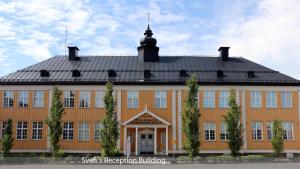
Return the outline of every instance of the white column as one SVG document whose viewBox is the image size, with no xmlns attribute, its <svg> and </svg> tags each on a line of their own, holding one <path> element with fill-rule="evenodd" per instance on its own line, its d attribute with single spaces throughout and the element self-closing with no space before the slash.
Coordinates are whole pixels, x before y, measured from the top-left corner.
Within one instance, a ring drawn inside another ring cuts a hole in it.
<svg viewBox="0 0 300 169">
<path fill-rule="evenodd" d="M 174 152 L 176 149 L 176 144 L 173 143 L 174 140 L 176 140 L 176 91 L 174 90 L 172 90 L 172 142 L 173 148 L 172 148 Z"/>
<path fill-rule="evenodd" d="M 246 123 L 247 125 L 246 120 L 246 97 L 245 90 L 243 87 L 242 92 L 242 103 L 241 107 L 242 111 L 242 123 L 244 132 L 243 137 L 244 138 L 243 143 L 243 152 L 247 150 L 247 134 Z"/>
<path fill-rule="evenodd" d="M 181 107 L 182 103 L 181 94 L 181 90 L 178 90 L 178 149 L 181 150 L 182 150 L 182 118 L 181 120 L 182 116 L 182 105 Z"/>
<path fill-rule="evenodd" d="M 126 147 L 127 133 L 127 128 L 128 127 L 124 126 L 124 135 L 123 133 L 124 137 L 124 141 L 123 139 L 124 143 L 123 141 L 124 146 L 123 149 L 124 153 L 122 154 L 126 155 Z"/>
<path fill-rule="evenodd" d="M 121 128 L 121 90 L 118 90 L 117 93 L 117 116 L 119 124 L 119 128 Z M 120 142 L 121 138 L 119 138 L 117 144 L 118 142 L 118 147 L 120 150 Z"/>
<path fill-rule="evenodd" d="M 138 127 L 136 127 L 136 132 L 135 136 L 136 134 L 135 145 L 135 155 L 138 155 Z"/>
<path fill-rule="evenodd" d="M 154 155 L 158 154 L 157 153 L 157 127 L 155 127 L 154 130 Z"/>
<path fill-rule="evenodd" d="M 166 128 L 166 155 L 168 155 L 168 125 Z"/>
</svg>

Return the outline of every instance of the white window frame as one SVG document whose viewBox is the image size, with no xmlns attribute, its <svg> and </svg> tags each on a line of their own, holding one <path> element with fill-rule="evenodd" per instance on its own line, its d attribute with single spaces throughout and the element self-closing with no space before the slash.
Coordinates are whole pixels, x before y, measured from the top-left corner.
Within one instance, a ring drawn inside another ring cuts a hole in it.
<svg viewBox="0 0 300 169">
<path fill-rule="evenodd" d="M 1 133 L 0 137 L 3 138 L 5 132 L 5 128 L 7 124 L 7 121 L 2 121 L 1 126 Z"/>
<path fill-rule="evenodd" d="M 127 91 L 127 108 L 138 108 L 139 106 L 139 91 Z"/>
<path fill-rule="evenodd" d="M 88 108 L 90 107 L 91 93 L 90 91 L 80 91 L 79 107 L 82 108 Z"/>
<path fill-rule="evenodd" d="M 155 91 L 155 108 L 167 108 L 167 91 Z"/>
<path fill-rule="evenodd" d="M 35 91 L 34 94 L 33 103 L 33 107 L 38 108 L 43 108 L 44 106 L 44 91 Z"/>
<path fill-rule="evenodd" d="M 216 141 L 216 123 L 212 122 L 205 122 L 204 125 L 204 137 L 205 141 Z"/>
<path fill-rule="evenodd" d="M 262 106 L 262 92 L 260 91 L 250 91 L 250 102 L 251 102 L 250 104 L 251 108 L 261 108 Z"/>
<path fill-rule="evenodd" d="M 97 91 L 95 93 L 95 107 L 98 108 L 104 108 L 105 104 L 104 101 L 105 91 L 101 90 Z"/>
<path fill-rule="evenodd" d="M 277 92 L 275 91 L 266 91 L 266 108 L 277 108 Z"/>
<path fill-rule="evenodd" d="M 281 94 L 281 107 L 284 108 L 292 108 L 292 92 L 290 91 L 282 91 Z"/>
<path fill-rule="evenodd" d="M 6 108 L 10 108 L 14 106 L 14 91 L 4 91 L 3 94 L 3 107 Z"/>
<path fill-rule="evenodd" d="M 273 128 L 274 122 L 267 122 L 267 130 L 266 128 L 267 132 L 267 138 L 268 140 L 272 140 L 273 136 Z"/>
<path fill-rule="evenodd" d="M 64 107 L 67 108 L 74 108 L 75 106 L 75 93 L 76 95 L 75 91 L 71 90 L 66 90 L 68 91 L 64 91 Z"/>
<path fill-rule="evenodd" d="M 228 128 L 226 124 L 226 122 L 221 122 L 220 127 L 220 140 L 223 141 L 227 141 L 228 139 Z M 224 135 L 224 139 L 223 140 L 222 135 Z"/>
<path fill-rule="evenodd" d="M 78 125 L 78 141 L 89 141 L 90 139 L 90 130 L 89 123 L 87 122 L 80 122 Z"/>
<path fill-rule="evenodd" d="M 74 123 L 69 121 L 68 122 L 64 122 L 63 125 L 63 130 L 62 137 L 63 135 L 63 140 L 69 141 L 74 139 Z M 64 137 L 64 134 L 66 134 L 66 137 Z"/>
<path fill-rule="evenodd" d="M 203 107 L 206 108 L 215 108 L 215 91 L 204 91 L 203 96 Z"/>
<path fill-rule="evenodd" d="M 263 126 L 262 122 L 256 121 L 257 122 L 253 122 L 252 121 L 251 126 L 252 140 L 258 141 L 262 141 L 263 139 Z M 259 132 L 258 132 L 259 130 L 261 134 L 260 139 L 259 136 Z"/>
<path fill-rule="evenodd" d="M 283 130 L 283 139 L 286 140 L 294 140 L 294 136 L 293 123 L 291 122 L 289 122 L 285 121 L 287 122 L 282 122 Z M 292 128 L 287 128 L 288 125 L 286 124 L 290 124 L 290 127 Z"/>
<path fill-rule="evenodd" d="M 27 91 L 19 91 L 18 100 L 18 107 L 28 107 L 29 105 L 28 104 L 29 92 Z"/>
<path fill-rule="evenodd" d="M 100 132 L 103 127 L 103 124 L 100 122 L 95 122 L 94 127 L 94 140 L 96 141 L 100 141 L 101 137 Z"/>
<path fill-rule="evenodd" d="M 43 122 L 38 122 L 39 121 L 35 122 L 32 122 L 32 139 L 35 140 L 42 140 L 43 136 Z"/>
<path fill-rule="evenodd" d="M 229 108 L 229 104 L 230 92 L 228 91 L 220 91 L 219 96 L 219 107 L 222 108 Z"/>
<path fill-rule="evenodd" d="M 28 136 L 27 138 L 28 134 L 27 135 L 28 126 L 28 122 L 24 121 L 20 121 L 18 122 L 17 123 L 17 128 L 16 126 L 17 130 L 16 135 L 16 140 L 27 140 Z M 19 127 L 19 124 L 21 124 L 21 127 Z M 20 137 L 20 138 L 18 137 L 19 135 Z"/>
</svg>

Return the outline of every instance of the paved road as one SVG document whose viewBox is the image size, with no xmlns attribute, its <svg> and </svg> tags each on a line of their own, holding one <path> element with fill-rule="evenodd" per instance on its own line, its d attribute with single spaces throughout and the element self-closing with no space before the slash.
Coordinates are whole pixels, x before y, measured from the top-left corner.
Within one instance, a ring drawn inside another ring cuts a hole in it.
<svg viewBox="0 0 300 169">
<path fill-rule="evenodd" d="M 139 168 L 148 169 L 153 169 L 151 168 L 160 169 L 183 169 L 181 168 L 188 169 L 241 169 L 300 169 L 300 163 L 247 163 L 241 163 L 237 164 L 189 164 L 167 165 L 142 165 L 144 166 L 138 165 L 85 165 L 10 165 L 0 166 L 1 169 L 42 169 L 95 169 L 103 168 L 114 169 L 126 169 L 124 168 L 133 169 L 141 169 Z"/>
</svg>

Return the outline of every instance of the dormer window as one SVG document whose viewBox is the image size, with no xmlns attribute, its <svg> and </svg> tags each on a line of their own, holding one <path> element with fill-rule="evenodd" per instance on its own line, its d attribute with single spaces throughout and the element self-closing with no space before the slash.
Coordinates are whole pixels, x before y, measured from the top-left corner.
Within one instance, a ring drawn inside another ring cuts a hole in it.
<svg viewBox="0 0 300 169">
<path fill-rule="evenodd" d="M 223 70 L 217 70 L 217 77 L 219 78 L 223 78 L 224 76 Z"/>
<path fill-rule="evenodd" d="M 180 73 L 180 77 L 187 77 L 188 75 L 186 71 L 187 70 L 182 70 L 184 69 L 180 70 L 179 75 Z"/>
<path fill-rule="evenodd" d="M 117 75 L 115 70 L 114 69 L 110 69 L 109 71 L 108 69 L 108 77 L 116 77 L 116 75 Z"/>
<path fill-rule="evenodd" d="M 48 71 L 43 69 L 43 70 L 40 71 L 40 76 L 43 77 L 49 77 L 50 75 L 50 73 Z"/>
<path fill-rule="evenodd" d="M 150 78 L 151 76 L 151 71 L 149 70 L 144 70 L 144 77 L 146 78 Z"/>
<path fill-rule="evenodd" d="M 254 71 L 248 71 L 248 78 L 254 78 L 255 76 Z"/>
<path fill-rule="evenodd" d="M 72 77 L 80 77 L 81 73 L 80 75 L 80 71 L 75 69 L 75 70 L 72 71 Z"/>
</svg>

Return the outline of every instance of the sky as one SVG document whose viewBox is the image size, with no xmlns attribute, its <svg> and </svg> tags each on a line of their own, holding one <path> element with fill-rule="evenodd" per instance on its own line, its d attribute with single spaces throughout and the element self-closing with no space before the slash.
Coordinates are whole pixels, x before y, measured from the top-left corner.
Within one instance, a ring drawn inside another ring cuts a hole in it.
<svg viewBox="0 0 300 169">
<path fill-rule="evenodd" d="M 300 0 L 174 0 L 50 0 L 0 0 L 0 77 L 57 55 L 65 55 L 65 38 L 67 25 L 68 35 L 67 46 L 78 46 L 80 55 L 137 55 L 137 47 L 147 26 L 147 13 L 150 12 L 150 25 L 159 46 L 161 56 L 172 55 L 194 55 L 217 56 L 219 46 L 230 46 L 230 56 L 243 57 L 300 80 L 300 57 L 300 9 Z"/>
</svg>

